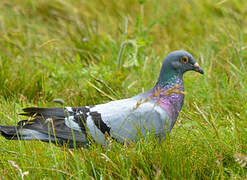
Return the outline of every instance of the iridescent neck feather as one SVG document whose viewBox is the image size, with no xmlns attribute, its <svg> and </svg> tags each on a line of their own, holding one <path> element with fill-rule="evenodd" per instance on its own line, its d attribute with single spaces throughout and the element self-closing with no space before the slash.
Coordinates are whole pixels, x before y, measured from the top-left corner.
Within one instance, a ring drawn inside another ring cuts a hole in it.
<svg viewBox="0 0 247 180">
<path fill-rule="evenodd" d="M 163 82 L 163 83 L 158 81 L 154 88 L 147 92 L 142 95 L 146 97 L 146 98 L 150 98 L 161 107 L 168 113 L 172 120 L 171 125 L 170 123 L 169 130 L 171 130 L 172 129 L 175 123 L 179 113 L 183 105 L 184 99 L 184 85 L 183 80 L 181 76 L 174 76 L 170 78 L 168 82 Z"/>
</svg>

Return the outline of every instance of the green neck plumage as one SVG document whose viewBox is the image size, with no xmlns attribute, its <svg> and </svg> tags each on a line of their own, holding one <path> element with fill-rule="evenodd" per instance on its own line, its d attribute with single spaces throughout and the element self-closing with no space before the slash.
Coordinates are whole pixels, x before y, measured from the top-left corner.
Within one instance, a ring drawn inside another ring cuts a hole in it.
<svg viewBox="0 0 247 180">
<path fill-rule="evenodd" d="M 160 73 L 159 79 L 157 84 L 159 84 L 159 86 L 163 87 L 169 85 L 176 84 L 177 80 L 178 81 L 182 82 L 183 81 L 182 78 L 182 73 L 180 73 L 171 68 L 167 67 L 164 68 L 163 67 Z"/>
</svg>

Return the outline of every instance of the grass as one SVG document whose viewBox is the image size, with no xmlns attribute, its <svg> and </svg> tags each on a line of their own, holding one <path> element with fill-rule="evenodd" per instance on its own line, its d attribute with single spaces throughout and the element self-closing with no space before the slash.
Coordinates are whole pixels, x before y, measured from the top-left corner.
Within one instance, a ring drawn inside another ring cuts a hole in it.
<svg viewBox="0 0 247 180">
<path fill-rule="evenodd" d="M 10 141 L 0 138 L 0 178 L 5 179 L 34 179 L 168 179 L 247 179 L 247 167 L 245 163 L 247 154 L 247 48 L 246 10 L 247 2 L 243 0 L 220 1 L 210 0 L 201 1 L 193 0 L 154 1 L 148 0 L 95 1 L 56 0 L 52 1 L 44 0 L 39 1 L 25 0 L 1 0 L 0 6 L 0 124 L 14 124 L 22 118 L 17 115 L 26 106 L 40 106 L 45 107 L 60 106 L 52 101 L 55 97 L 65 100 L 65 106 L 77 106 L 90 105 L 107 102 L 113 99 L 119 99 L 129 97 L 150 89 L 156 83 L 163 58 L 171 51 L 179 49 L 185 49 L 193 54 L 205 72 L 204 76 L 191 72 L 184 75 L 186 91 L 185 103 L 174 128 L 168 138 L 160 143 L 153 137 L 142 138 L 138 143 L 124 146 L 111 141 L 105 148 L 94 144 L 88 149 L 80 149 L 74 150 L 62 149 L 53 145 L 39 142 L 26 142 Z M 28 171 L 26 175 L 20 174 Z"/>
</svg>

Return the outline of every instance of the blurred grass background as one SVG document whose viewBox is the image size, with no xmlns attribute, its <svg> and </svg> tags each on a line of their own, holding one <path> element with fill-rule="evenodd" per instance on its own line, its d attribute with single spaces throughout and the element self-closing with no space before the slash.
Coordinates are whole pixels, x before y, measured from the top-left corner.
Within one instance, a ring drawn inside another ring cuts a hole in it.
<svg viewBox="0 0 247 180">
<path fill-rule="evenodd" d="M 192 0 L 155 1 L 147 0 L 116 0 L 108 1 L 94 0 L 90 1 L 82 0 L 42 0 L 38 1 L 26 0 L 1 0 L 0 6 L 0 124 L 14 124 L 22 118 L 17 115 L 23 108 L 29 106 L 60 106 L 52 101 L 55 97 L 65 100 L 65 106 L 81 106 L 107 102 L 111 100 L 130 97 L 153 87 L 158 77 L 162 61 L 167 54 L 174 50 L 184 49 L 192 53 L 206 73 L 204 76 L 190 72 L 185 75 L 185 85 L 186 91 L 185 104 L 177 122 L 170 136 L 161 144 L 152 137 L 141 139 L 139 143 L 128 146 L 123 146 L 111 141 L 106 148 L 95 145 L 88 149 L 72 150 L 65 150 L 53 145 L 37 142 L 26 142 L 10 141 L 0 138 L 0 178 L 5 179 L 22 179 L 22 172 L 29 172 L 23 179 L 132 179 L 136 178 L 143 179 L 247 179 L 247 74 L 246 70 L 247 64 L 247 2 L 243 0 L 206 0 L 202 1 Z M 117 68 L 120 60 L 121 66 Z M 13 165 L 12 160 L 18 167 Z"/>
</svg>

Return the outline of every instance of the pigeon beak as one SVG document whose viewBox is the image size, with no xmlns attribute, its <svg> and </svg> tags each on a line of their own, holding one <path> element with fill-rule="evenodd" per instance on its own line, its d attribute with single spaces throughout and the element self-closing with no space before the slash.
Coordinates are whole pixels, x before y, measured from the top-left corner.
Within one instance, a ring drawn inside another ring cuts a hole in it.
<svg viewBox="0 0 247 180">
<path fill-rule="evenodd" d="M 204 74 L 204 72 L 201 68 L 198 63 L 195 63 L 193 66 L 195 71 L 200 73 L 203 74 Z"/>
</svg>

